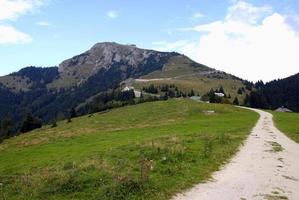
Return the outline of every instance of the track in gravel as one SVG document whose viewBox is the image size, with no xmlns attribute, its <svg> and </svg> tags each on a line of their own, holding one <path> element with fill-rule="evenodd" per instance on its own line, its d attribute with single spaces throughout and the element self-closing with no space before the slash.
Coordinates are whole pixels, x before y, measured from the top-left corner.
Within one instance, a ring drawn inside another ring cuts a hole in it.
<svg viewBox="0 0 299 200">
<path fill-rule="evenodd" d="M 213 174 L 213 179 L 209 182 L 200 184 L 185 193 L 176 195 L 172 200 L 258 200 L 262 200 L 266 199 L 271 200 L 287 199 L 292 200 L 299 200 L 299 145 L 287 137 L 276 128 L 273 123 L 272 116 L 270 113 L 255 109 L 250 109 L 260 114 L 260 118 L 257 124 L 252 131 L 250 135 L 235 157 L 219 171 Z"/>
</svg>

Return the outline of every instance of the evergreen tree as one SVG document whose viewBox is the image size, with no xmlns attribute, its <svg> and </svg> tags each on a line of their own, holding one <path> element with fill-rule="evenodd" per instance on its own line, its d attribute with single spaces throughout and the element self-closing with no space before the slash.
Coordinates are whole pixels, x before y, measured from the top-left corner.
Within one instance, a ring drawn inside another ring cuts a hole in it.
<svg viewBox="0 0 299 200">
<path fill-rule="evenodd" d="M 61 121 L 65 119 L 65 116 L 63 112 L 59 111 L 56 116 L 57 121 Z"/>
<path fill-rule="evenodd" d="M 265 84 L 264 83 L 261 79 L 260 81 L 259 81 L 255 83 L 255 87 L 259 89 L 264 87 Z"/>
<path fill-rule="evenodd" d="M 212 88 L 208 94 L 209 99 L 210 103 L 216 103 L 216 97 L 215 92 Z"/>
<path fill-rule="evenodd" d="M 42 127 L 42 123 L 40 119 L 36 118 L 33 117 L 32 114 L 29 113 L 25 118 L 25 120 L 24 120 L 20 131 L 23 133 L 25 133 L 35 129 L 40 128 Z"/>
<path fill-rule="evenodd" d="M 195 96 L 195 93 L 193 89 L 192 89 L 190 93 L 191 98 L 193 96 Z"/>
<path fill-rule="evenodd" d="M 71 123 L 72 121 L 73 120 L 69 117 L 67 121 L 67 123 Z"/>
<path fill-rule="evenodd" d="M 244 105 L 248 107 L 250 106 L 250 97 L 247 93 L 244 100 Z"/>
<path fill-rule="evenodd" d="M 12 118 L 8 117 L 5 117 L 0 123 L 0 142 L 1 142 L 6 138 L 7 138 L 11 137 L 13 133 L 12 129 L 14 125 Z"/>
<path fill-rule="evenodd" d="M 259 108 L 268 109 L 269 107 L 266 99 L 262 92 L 258 91 L 252 91 L 250 94 L 249 103 L 250 107 L 257 108 Z"/>
<path fill-rule="evenodd" d="M 239 105 L 239 101 L 237 97 L 236 96 L 233 102 L 234 105 Z"/>
<path fill-rule="evenodd" d="M 221 86 L 219 90 L 219 93 L 221 93 L 225 94 L 224 88 Z"/>
<path fill-rule="evenodd" d="M 52 123 L 51 128 L 53 128 L 57 127 L 57 123 L 55 119 Z"/>
<path fill-rule="evenodd" d="M 240 96 L 241 94 L 242 96 L 243 92 L 242 88 L 239 88 L 237 92 Z"/>
<path fill-rule="evenodd" d="M 143 90 L 148 93 L 155 94 L 159 93 L 158 92 L 158 88 L 155 87 L 154 84 L 152 84 L 148 87 L 144 87 Z"/>
<path fill-rule="evenodd" d="M 175 92 L 171 90 L 170 90 L 167 92 L 166 93 L 169 98 L 174 98 L 175 96 Z"/>
<path fill-rule="evenodd" d="M 75 108 L 72 108 L 70 112 L 70 117 L 73 118 L 77 117 L 77 114 Z"/>
</svg>

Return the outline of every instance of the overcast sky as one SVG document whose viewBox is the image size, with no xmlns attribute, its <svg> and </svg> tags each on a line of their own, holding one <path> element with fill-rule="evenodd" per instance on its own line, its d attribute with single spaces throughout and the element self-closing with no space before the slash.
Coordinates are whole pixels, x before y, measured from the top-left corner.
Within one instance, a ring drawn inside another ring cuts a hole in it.
<svg viewBox="0 0 299 200">
<path fill-rule="evenodd" d="M 262 80 L 267 81 L 288 76 L 299 72 L 299 0 L 248 0 L 244 1 L 230 0 L 184 0 L 180 1 L 166 0 L 152 0 L 148 1 L 132 0 L 50 0 L 0 0 L 0 75 L 8 74 L 26 66 L 55 66 L 64 60 L 77 54 L 84 52 L 97 42 L 113 41 L 125 44 L 134 44 L 142 48 L 149 48 L 164 51 L 175 51 L 185 54 L 196 61 L 252 81 Z"/>
</svg>

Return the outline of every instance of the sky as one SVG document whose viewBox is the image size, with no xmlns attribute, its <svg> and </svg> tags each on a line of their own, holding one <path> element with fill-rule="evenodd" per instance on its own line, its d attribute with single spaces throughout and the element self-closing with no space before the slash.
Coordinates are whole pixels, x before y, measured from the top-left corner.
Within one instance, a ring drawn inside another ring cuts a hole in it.
<svg viewBox="0 0 299 200">
<path fill-rule="evenodd" d="M 58 66 L 62 61 L 87 50 L 96 43 L 110 41 L 126 44 L 136 44 L 139 48 L 153 49 L 161 51 L 175 51 L 183 54 L 198 62 L 213 68 L 227 72 L 251 81 L 268 81 L 289 76 L 299 72 L 299 0 L 182 0 L 178 1 L 168 0 L 153 0 L 147 1 L 131 0 L 5 0 L 0 0 L 0 75 L 8 74 L 27 66 Z"/>
</svg>

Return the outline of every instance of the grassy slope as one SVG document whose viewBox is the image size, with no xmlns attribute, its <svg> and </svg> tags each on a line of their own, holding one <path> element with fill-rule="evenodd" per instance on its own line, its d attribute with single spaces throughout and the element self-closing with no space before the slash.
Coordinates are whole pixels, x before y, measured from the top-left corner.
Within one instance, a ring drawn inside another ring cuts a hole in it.
<svg viewBox="0 0 299 200">
<path fill-rule="evenodd" d="M 299 143 L 299 114 L 297 113 L 288 113 L 276 112 L 272 112 L 272 115 L 273 113 L 275 123 L 280 130 L 286 134 L 292 139 L 298 143 Z"/>
<path fill-rule="evenodd" d="M 211 69 L 204 67 L 196 68 L 192 67 L 193 61 L 183 56 L 177 56 L 172 58 L 171 58 L 169 62 L 165 65 L 162 71 L 156 71 L 149 74 L 140 78 L 145 79 L 170 78 L 174 78 L 171 80 L 164 80 L 145 82 L 135 82 L 134 85 L 135 88 L 140 89 L 151 84 L 153 84 L 157 86 L 165 84 L 173 84 L 177 86 L 180 90 L 185 92 L 189 92 L 193 89 L 197 93 L 203 95 L 207 93 L 211 88 L 215 89 L 219 89 L 221 86 L 224 87 L 226 93 L 232 96 L 231 102 L 236 96 L 242 101 L 245 97 L 245 93 L 242 95 L 238 95 L 237 92 L 239 88 L 245 87 L 241 80 L 233 79 L 231 75 L 226 74 L 216 73 L 218 77 L 217 78 L 212 75 L 203 75 L 199 74 L 207 71 L 211 71 Z"/>
<path fill-rule="evenodd" d="M 136 82 L 134 85 L 134 87 L 140 90 L 143 87 L 147 87 L 152 84 L 156 86 L 162 85 L 165 84 L 173 84 L 178 87 L 180 91 L 189 92 L 193 89 L 194 91 L 200 95 L 203 95 L 210 91 L 211 88 L 215 89 L 215 90 L 220 88 L 221 86 L 224 87 L 226 93 L 231 95 L 231 100 L 233 101 L 235 96 L 237 96 L 239 100 L 243 100 L 245 96 L 245 92 L 243 95 L 238 95 L 237 92 L 239 88 L 245 87 L 242 83 L 241 81 L 237 80 L 227 79 L 223 79 L 209 78 L 197 76 L 192 76 L 194 77 L 182 78 L 183 79 L 164 80 L 145 82 L 146 83 Z"/>
<path fill-rule="evenodd" d="M 258 117 L 256 113 L 226 105 L 200 104 L 190 100 L 182 100 L 148 103 L 116 109 L 104 114 L 96 114 L 91 117 L 85 116 L 74 119 L 72 123 L 60 122 L 56 128 L 45 127 L 40 130 L 5 141 L 0 147 L 0 189 L 2 198 L 10 199 L 166 199 L 175 193 L 189 187 L 194 184 L 207 179 L 212 172 L 218 169 L 220 165 L 235 153 L 241 143 L 246 137 L 255 123 Z M 149 174 L 149 181 L 142 182 L 140 172 L 143 168 L 143 179 Z M 215 114 L 206 115 L 202 110 L 216 110 Z M 151 162 L 152 168 L 151 172 L 147 172 L 148 166 Z M 144 161 L 142 165 L 139 161 L 148 159 L 153 161 Z"/>
</svg>

